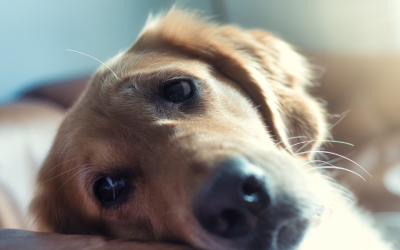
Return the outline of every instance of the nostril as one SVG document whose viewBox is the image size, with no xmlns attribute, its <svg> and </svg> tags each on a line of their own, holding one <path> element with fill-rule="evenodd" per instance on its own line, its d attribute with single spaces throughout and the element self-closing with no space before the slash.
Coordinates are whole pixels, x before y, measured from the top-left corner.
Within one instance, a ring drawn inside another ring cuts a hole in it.
<svg viewBox="0 0 400 250">
<path fill-rule="evenodd" d="M 239 222 L 242 218 L 243 217 L 238 211 L 231 209 L 225 209 L 221 214 L 221 218 L 225 221 L 228 226 L 233 226 Z"/>
<path fill-rule="evenodd" d="M 235 157 L 233 158 L 228 158 L 221 162 L 215 174 L 205 184 L 195 201 L 195 214 L 203 228 L 215 235 L 226 238 L 245 237 L 254 232 L 260 214 L 269 207 L 269 195 L 266 174 L 263 170 L 250 162 L 246 158 Z"/>
<path fill-rule="evenodd" d="M 270 198 L 265 182 L 265 178 L 261 176 L 252 175 L 245 178 L 242 182 L 240 186 L 240 195 L 242 200 L 246 203 L 246 207 L 253 213 L 258 213 L 262 211 L 267 208 L 270 203 Z"/>
<path fill-rule="evenodd" d="M 241 233 L 242 232 L 238 232 L 239 226 L 237 225 L 241 225 L 244 219 L 243 215 L 239 212 L 233 209 L 227 209 L 223 211 L 222 211 L 219 217 L 219 225 L 218 229 L 215 233 L 215 234 L 227 237 L 231 237 Z"/>
<path fill-rule="evenodd" d="M 243 196 L 244 199 L 249 202 L 258 202 L 259 200 L 259 192 L 261 192 L 263 187 L 263 182 L 253 176 L 249 176 L 244 182 L 242 186 L 242 190 Z"/>
<path fill-rule="evenodd" d="M 227 238 L 239 237 L 247 234 L 251 229 L 254 225 L 255 221 L 254 218 L 248 216 L 244 213 L 232 208 L 229 208 L 222 211 L 215 216 L 209 217 L 201 221 L 203 226 L 210 232 L 216 235 L 221 236 Z"/>
</svg>

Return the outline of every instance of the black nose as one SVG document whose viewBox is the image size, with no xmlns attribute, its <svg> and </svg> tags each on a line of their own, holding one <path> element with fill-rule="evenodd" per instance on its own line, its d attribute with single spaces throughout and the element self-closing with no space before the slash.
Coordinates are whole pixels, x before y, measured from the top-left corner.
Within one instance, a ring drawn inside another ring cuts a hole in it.
<svg viewBox="0 0 400 250">
<path fill-rule="evenodd" d="M 227 158 L 219 164 L 216 171 L 200 193 L 195 204 L 195 213 L 202 226 L 208 231 L 213 234 L 222 237 L 229 238 L 245 236 L 251 232 L 256 227 L 258 215 L 269 207 L 270 201 L 270 197 L 267 186 L 266 176 L 263 170 L 242 157 Z"/>
</svg>

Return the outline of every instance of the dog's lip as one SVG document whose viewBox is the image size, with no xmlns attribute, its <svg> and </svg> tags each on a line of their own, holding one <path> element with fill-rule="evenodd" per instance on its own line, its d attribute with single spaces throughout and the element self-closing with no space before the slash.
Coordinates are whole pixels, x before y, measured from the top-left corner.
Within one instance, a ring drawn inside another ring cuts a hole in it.
<svg viewBox="0 0 400 250">
<path fill-rule="evenodd" d="M 236 245 L 232 245 L 232 241 L 213 235 L 208 232 L 200 225 L 197 225 L 194 230 L 195 233 L 189 236 L 186 244 L 194 249 L 209 250 L 245 250 L 245 247 L 237 247 L 240 245 L 248 243 L 248 240 L 241 238 L 236 238 L 235 241 Z"/>
<path fill-rule="evenodd" d="M 166 241 L 165 242 L 165 243 L 177 245 L 186 247 L 196 249 L 196 247 L 183 241 L 177 240 L 168 240 Z"/>
<path fill-rule="evenodd" d="M 258 231 L 254 234 L 232 239 L 226 239 L 213 235 L 208 232 L 200 225 L 195 226 L 196 236 L 191 235 L 187 245 L 195 249 L 210 250 L 242 250 L 255 249 L 251 246 L 254 244 L 255 239 L 271 236 L 271 239 L 260 243 L 262 245 L 262 249 L 268 250 L 273 249 L 279 249 L 281 243 L 278 238 L 284 236 L 281 236 L 287 234 L 296 229 L 289 227 L 293 224 L 301 224 L 304 229 L 299 231 L 300 236 L 297 239 L 293 237 L 293 241 L 299 241 L 293 244 L 300 245 L 310 230 L 320 225 L 322 220 L 322 216 L 324 212 L 323 206 L 320 210 L 314 211 L 314 215 L 307 217 L 298 217 L 297 219 L 293 217 L 272 231 L 263 229 L 262 224 L 266 222 L 266 217 L 271 215 L 263 213 L 257 216 L 258 226 L 253 230 Z"/>
<path fill-rule="evenodd" d="M 247 247 L 257 236 L 261 235 L 260 234 L 255 234 L 251 236 L 236 237 L 233 239 L 226 239 L 212 234 L 207 231 L 199 224 L 195 226 L 195 234 L 194 238 L 193 235 L 189 237 L 188 245 L 194 249 L 211 250 L 244 250 L 251 249 Z M 257 216 L 257 220 L 262 220 L 262 215 Z M 266 244 L 265 249 L 268 249 L 268 244 Z M 262 229 L 259 228 L 260 233 L 262 234 Z"/>
</svg>

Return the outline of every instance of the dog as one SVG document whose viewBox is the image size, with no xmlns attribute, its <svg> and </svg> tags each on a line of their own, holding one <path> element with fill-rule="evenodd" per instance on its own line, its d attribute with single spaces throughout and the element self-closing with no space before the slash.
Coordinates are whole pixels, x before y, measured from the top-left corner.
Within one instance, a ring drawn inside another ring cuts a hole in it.
<svg viewBox="0 0 400 250">
<path fill-rule="evenodd" d="M 69 234 L 86 234 L 151 241 L 179 242 L 199 249 L 218 250 L 349 250 L 359 249 L 388 250 L 392 247 L 382 239 L 367 215 L 343 198 L 341 192 L 327 176 L 312 167 L 312 160 L 328 133 L 325 110 L 322 105 L 306 92 L 313 81 L 313 71 L 307 60 L 285 42 L 262 30 L 243 30 L 234 26 L 224 26 L 213 23 L 193 12 L 173 8 L 166 13 L 150 18 L 133 46 L 113 58 L 97 70 L 84 94 L 68 113 L 59 130 L 53 146 L 38 175 L 38 186 L 30 208 L 35 217 L 38 230 Z"/>
</svg>

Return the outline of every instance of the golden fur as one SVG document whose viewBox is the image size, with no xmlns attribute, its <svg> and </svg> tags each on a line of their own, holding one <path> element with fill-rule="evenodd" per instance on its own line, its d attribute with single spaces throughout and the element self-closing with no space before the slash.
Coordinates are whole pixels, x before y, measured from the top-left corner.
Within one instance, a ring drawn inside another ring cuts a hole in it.
<svg viewBox="0 0 400 250">
<path fill-rule="evenodd" d="M 120 238 L 184 242 L 202 249 L 237 249 L 235 245 L 211 237 L 199 224 L 192 214 L 192 200 L 212 172 L 214 165 L 222 156 L 243 155 L 260 163 L 273 180 L 274 188 L 285 191 L 307 206 L 322 205 L 327 208 L 317 224 L 307 234 L 298 248 L 303 250 L 364 249 L 385 250 L 389 248 L 367 222 L 367 218 L 345 201 L 327 179 L 315 171 L 306 171 L 309 166 L 304 163 L 320 145 L 327 133 L 324 108 L 305 92 L 312 81 L 312 71 L 305 58 L 294 51 L 290 45 L 261 30 L 243 30 L 233 26 L 220 26 L 206 21 L 193 13 L 172 9 L 168 13 L 150 19 L 133 46 L 106 63 L 118 77 L 105 67 L 101 67 L 92 78 L 90 85 L 83 96 L 69 112 L 61 126 L 53 146 L 39 174 L 36 196 L 31 205 L 31 210 L 36 217 L 39 230 L 71 234 L 97 234 Z M 134 184 L 134 192 L 124 204 L 112 209 L 103 209 L 93 195 L 93 180 L 97 175 L 123 172 Z M 182 76 L 196 78 L 201 94 L 200 100 L 185 110 L 161 103 L 153 95 L 166 80 Z M 296 150 L 305 145 L 301 150 L 308 153 L 296 155 Z M 311 140 L 311 142 L 290 146 L 299 142 Z M 308 139 L 293 137 L 305 135 Z"/>
</svg>

